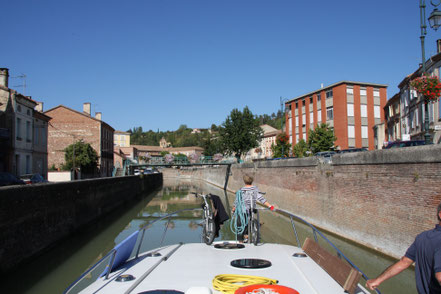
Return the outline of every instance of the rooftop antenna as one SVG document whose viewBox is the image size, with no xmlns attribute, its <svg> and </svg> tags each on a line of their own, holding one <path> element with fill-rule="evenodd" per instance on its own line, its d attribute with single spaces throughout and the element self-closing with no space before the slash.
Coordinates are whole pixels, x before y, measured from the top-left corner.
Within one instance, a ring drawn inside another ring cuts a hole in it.
<svg viewBox="0 0 441 294">
<path fill-rule="evenodd" d="M 23 95 L 26 96 L 26 77 L 28 77 L 24 74 L 20 74 L 22 75 L 11 77 L 12 78 L 18 78 L 22 79 L 22 85 L 17 85 L 13 87 L 22 87 L 23 89 Z"/>
</svg>

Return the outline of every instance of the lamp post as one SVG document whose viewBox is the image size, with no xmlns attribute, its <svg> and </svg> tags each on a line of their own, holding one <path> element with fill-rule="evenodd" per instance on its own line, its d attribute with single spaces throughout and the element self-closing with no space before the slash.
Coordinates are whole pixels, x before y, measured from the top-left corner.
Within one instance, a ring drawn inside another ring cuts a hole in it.
<svg viewBox="0 0 441 294">
<path fill-rule="evenodd" d="M 420 26 L 421 30 L 421 34 L 420 38 L 421 42 L 422 58 L 422 75 L 426 75 L 426 66 L 425 49 L 424 40 L 427 33 L 426 28 L 426 21 L 425 10 L 426 6 L 425 4 L 425 0 L 420 0 L 420 18 L 421 22 Z M 431 4 L 435 7 L 428 19 L 431 27 L 436 31 L 441 25 L 441 12 L 435 8 L 441 4 L 441 0 L 435 1 L 431 0 Z M 428 110 L 429 112 L 428 103 L 424 98 L 425 107 L 424 128 L 425 132 L 424 137 L 426 145 L 431 143 L 431 136 L 429 133 L 429 117 Z"/>
<path fill-rule="evenodd" d="M 281 122 L 281 130 L 283 134 L 283 121 L 285 117 L 284 107 L 284 103 L 289 100 L 288 98 L 284 98 L 280 97 L 281 114 L 282 115 Z M 282 158 L 284 155 L 284 145 L 282 145 Z"/>
</svg>

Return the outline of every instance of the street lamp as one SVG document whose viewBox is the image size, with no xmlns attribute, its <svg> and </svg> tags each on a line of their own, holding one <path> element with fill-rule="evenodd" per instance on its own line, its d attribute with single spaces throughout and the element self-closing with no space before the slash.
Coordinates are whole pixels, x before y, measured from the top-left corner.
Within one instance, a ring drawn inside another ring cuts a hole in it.
<svg viewBox="0 0 441 294">
<path fill-rule="evenodd" d="M 426 30 L 425 9 L 426 5 L 425 4 L 425 0 L 420 0 L 420 15 L 421 23 L 420 27 L 421 29 L 421 33 L 420 40 L 421 38 L 422 60 L 422 75 L 426 75 L 426 63 L 425 54 L 424 39 L 426 34 L 427 34 Z M 436 31 L 441 25 L 441 12 L 435 8 L 441 4 L 441 0 L 439 0 L 435 3 L 431 0 L 431 4 L 435 7 L 431 14 L 429 18 L 428 18 L 430 26 Z M 427 101 L 424 101 L 425 105 L 424 130 L 425 129 L 424 139 L 426 144 L 431 144 L 431 137 L 429 133 L 429 124 L 428 105 Z"/>
</svg>

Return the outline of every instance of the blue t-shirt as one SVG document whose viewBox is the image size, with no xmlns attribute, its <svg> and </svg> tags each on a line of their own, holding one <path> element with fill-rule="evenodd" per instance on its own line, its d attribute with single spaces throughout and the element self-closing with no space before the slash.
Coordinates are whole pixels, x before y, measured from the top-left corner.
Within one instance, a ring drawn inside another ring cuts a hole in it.
<svg viewBox="0 0 441 294">
<path fill-rule="evenodd" d="M 441 226 L 437 224 L 434 229 L 423 232 L 416 237 L 414 242 L 408 249 L 405 255 L 407 257 L 415 262 L 415 275 L 417 290 L 419 294 L 441 294 L 441 286 L 435 276 L 435 273 L 441 272 Z"/>
</svg>

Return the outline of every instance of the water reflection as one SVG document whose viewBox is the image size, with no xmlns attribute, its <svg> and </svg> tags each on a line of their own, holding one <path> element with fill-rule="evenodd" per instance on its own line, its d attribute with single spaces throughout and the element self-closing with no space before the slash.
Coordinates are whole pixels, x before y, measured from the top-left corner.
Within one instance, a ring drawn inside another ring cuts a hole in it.
<svg viewBox="0 0 441 294">
<path fill-rule="evenodd" d="M 165 179 L 163 189 L 146 196 L 135 206 L 122 208 L 98 223 L 79 233 L 29 264 L 19 269 L 0 283 L 0 293 L 60 293 L 83 272 L 133 232 L 158 219 L 162 216 L 180 209 L 201 207 L 203 199 L 198 199 L 189 192 L 208 193 L 219 195 L 222 200 L 227 211 L 234 200 L 234 194 L 229 193 L 225 196 L 224 191 L 218 188 L 202 182 L 172 179 Z M 171 218 L 170 223 L 166 220 L 156 221 L 146 233 L 142 247 L 142 251 L 181 242 L 201 242 L 201 219 L 202 211 L 184 211 Z M 344 253 L 348 257 L 370 277 L 375 276 L 394 261 L 366 249 L 326 233 L 328 238 L 338 246 Z M 286 244 L 297 245 L 290 220 L 266 211 L 260 213 L 262 241 Z M 404 273 L 382 284 L 381 289 L 382 293 L 410 294 L 415 292 L 414 272 L 407 269 Z M 221 229 L 219 238 L 214 240 L 235 240 L 235 235 L 231 232 L 228 221 Z M 310 229 L 303 225 L 296 223 L 301 245 L 306 237 L 312 237 Z M 325 243 L 320 241 L 321 245 L 326 247 Z"/>
</svg>

